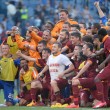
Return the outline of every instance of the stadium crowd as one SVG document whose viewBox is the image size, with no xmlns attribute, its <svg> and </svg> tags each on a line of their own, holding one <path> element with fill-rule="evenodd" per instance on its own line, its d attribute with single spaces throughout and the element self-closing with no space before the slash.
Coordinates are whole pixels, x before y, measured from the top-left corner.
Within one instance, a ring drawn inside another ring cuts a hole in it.
<svg viewBox="0 0 110 110">
<path fill-rule="evenodd" d="M 69 9 L 64 9 L 64 7 L 56 8 L 59 15 L 59 20 L 52 17 L 52 13 L 50 14 L 51 9 L 46 10 L 46 6 L 42 12 L 41 11 L 39 6 L 35 11 L 36 15 L 40 15 L 36 17 L 38 23 L 33 22 L 33 25 L 28 24 L 29 22 L 27 13 L 28 11 L 24 5 L 22 6 L 20 1 L 19 6 L 20 10 L 12 13 L 12 11 L 8 10 L 8 17 L 14 20 L 14 25 L 9 29 L 5 28 L 6 30 L 1 38 L 0 53 L 0 89 L 3 89 L 5 103 L 4 106 L 14 106 L 17 102 L 21 106 L 50 106 L 51 108 L 55 108 L 62 107 L 69 108 L 90 107 L 95 108 L 110 107 L 110 45 L 110 19 L 106 19 L 109 18 L 109 14 L 105 13 L 104 12 L 101 7 L 103 0 L 98 0 L 94 1 L 94 6 L 97 10 L 100 20 L 98 23 L 94 21 L 93 25 L 88 24 L 92 18 L 87 8 L 89 4 L 87 1 L 83 4 L 85 8 L 84 16 L 85 18 L 83 22 L 79 20 L 71 13 L 78 13 L 74 11 L 70 13 L 77 19 L 71 19 L 69 15 Z M 19 82 L 17 88 L 19 88 L 17 98 L 13 98 L 14 92 L 14 83 L 15 79 Z M 45 20 L 49 18 L 40 19 L 41 14 L 45 12 L 55 23 Z M 13 4 L 12 2 L 7 4 L 7 9 L 11 9 L 8 6 Z M 78 0 L 74 0 L 74 3 L 77 4 L 77 1 Z M 20 20 L 18 16 L 22 16 Z M 75 9 L 77 5 L 74 5 Z M 7 37 L 4 37 L 6 33 Z"/>
</svg>

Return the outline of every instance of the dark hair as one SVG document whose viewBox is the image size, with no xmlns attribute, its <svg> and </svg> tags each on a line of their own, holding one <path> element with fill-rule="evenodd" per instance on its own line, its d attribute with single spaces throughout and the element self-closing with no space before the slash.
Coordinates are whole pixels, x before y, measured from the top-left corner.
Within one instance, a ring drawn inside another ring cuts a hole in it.
<svg viewBox="0 0 110 110">
<path fill-rule="evenodd" d="M 73 36 L 77 38 L 81 39 L 81 34 L 78 32 L 73 32 L 72 31 L 71 36 Z"/>
<path fill-rule="evenodd" d="M 23 58 L 20 58 L 20 63 L 23 59 L 24 60 L 28 62 L 29 61 Z"/>
<path fill-rule="evenodd" d="M 51 54 L 51 50 L 49 48 L 45 48 L 41 51 L 45 51 L 49 53 L 50 54 Z"/>
<path fill-rule="evenodd" d="M 93 40 L 91 36 L 86 35 L 86 37 L 85 35 L 82 39 L 82 41 L 89 42 L 93 44 Z"/>
<path fill-rule="evenodd" d="M 64 13 L 69 14 L 67 10 L 65 9 L 61 9 L 60 12 L 66 12 Z"/>
<path fill-rule="evenodd" d="M 68 22 L 63 23 L 66 24 L 70 27 L 71 27 L 71 24 Z"/>
<path fill-rule="evenodd" d="M 76 27 L 76 30 L 77 28 L 80 32 L 80 28 L 79 24 L 72 24 L 71 27 Z"/>
<path fill-rule="evenodd" d="M 82 22 L 78 23 L 81 24 L 85 25 L 84 26 L 85 29 L 86 27 L 86 23 Z"/>
<path fill-rule="evenodd" d="M 87 45 L 88 48 L 90 48 L 90 51 L 93 51 L 94 47 L 92 43 L 88 42 L 86 42 L 85 45 Z"/>
<path fill-rule="evenodd" d="M 92 28 L 90 27 L 88 27 L 87 30 Z"/>
<path fill-rule="evenodd" d="M 98 31 L 101 27 L 102 26 L 98 23 L 95 23 L 94 22 L 93 27 L 98 29 Z"/>
<path fill-rule="evenodd" d="M 103 37 L 107 35 L 107 33 L 106 29 L 102 28 L 98 31 L 98 35 L 104 36 Z"/>
<path fill-rule="evenodd" d="M 54 25 L 51 21 L 47 21 L 46 24 L 48 23 L 49 24 L 52 26 L 53 29 Z"/>
<path fill-rule="evenodd" d="M 60 42 L 56 42 L 53 44 L 57 44 L 59 48 L 62 48 L 62 44 Z"/>
<path fill-rule="evenodd" d="M 61 32 L 65 32 L 65 33 L 68 37 L 70 35 L 68 31 L 66 29 L 62 29 Z"/>
<path fill-rule="evenodd" d="M 39 44 L 44 44 L 42 45 L 47 46 L 47 42 L 44 40 L 42 40 L 37 43 Z"/>
</svg>

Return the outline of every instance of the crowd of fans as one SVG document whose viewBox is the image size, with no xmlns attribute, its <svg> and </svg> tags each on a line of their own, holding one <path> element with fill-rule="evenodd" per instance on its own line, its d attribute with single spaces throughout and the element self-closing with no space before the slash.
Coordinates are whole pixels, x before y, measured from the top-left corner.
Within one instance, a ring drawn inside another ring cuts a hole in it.
<svg viewBox="0 0 110 110">
<path fill-rule="evenodd" d="M 51 1 L 43 0 L 38 2 L 38 4 L 34 11 L 34 16 L 29 16 L 29 8 L 20 1 L 13 2 L 13 1 L 4 3 L 7 5 L 7 18 L 4 18 L 1 24 L 1 29 L 0 62 L 0 89 L 4 89 L 4 98 L 5 102 L 4 106 L 11 106 L 17 103 L 21 106 L 51 106 L 52 108 L 59 107 L 73 108 L 86 107 L 100 108 L 110 106 L 110 67 L 110 28 L 109 9 L 109 0 L 104 1 L 100 0 L 94 1 L 94 6 L 90 7 L 90 0 L 80 0 L 82 1 L 74 0 L 60 1 L 54 0 Z M 18 90 L 18 94 L 17 98 L 13 98 L 14 90 L 14 82 L 16 78 L 18 82 Z M 94 7 L 97 10 L 97 15 L 99 16 L 100 20 L 95 19 L 96 16 L 91 14 Z M 6 24 L 12 20 L 13 21 L 12 26 L 8 29 Z M 79 3 L 82 10 L 78 10 L 79 6 Z M 68 3 L 68 6 L 62 3 Z M 43 5 L 38 5 L 42 2 Z"/>
</svg>

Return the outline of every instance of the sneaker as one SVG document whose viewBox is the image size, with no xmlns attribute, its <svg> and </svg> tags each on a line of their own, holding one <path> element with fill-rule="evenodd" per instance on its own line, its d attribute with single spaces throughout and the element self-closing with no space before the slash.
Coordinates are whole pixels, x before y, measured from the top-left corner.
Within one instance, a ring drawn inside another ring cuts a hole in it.
<svg viewBox="0 0 110 110">
<path fill-rule="evenodd" d="M 73 103 L 71 104 L 65 108 L 79 108 L 79 105 L 76 105 Z"/>
<path fill-rule="evenodd" d="M 64 104 L 60 107 L 64 108 L 70 105 L 67 104 Z"/>
<path fill-rule="evenodd" d="M 31 106 L 29 107 L 33 106 L 37 106 L 37 102 L 33 101 L 26 106 Z"/>
<path fill-rule="evenodd" d="M 96 103 L 96 105 L 92 107 L 95 109 L 96 108 L 100 108 L 108 106 L 106 105 L 108 104 L 104 101 L 105 102 L 99 101 L 101 102 Z"/>
<path fill-rule="evenodd" d="M 51 108 L 59 108 L 63 105 L 60 103 L 56 103 L 55 105 L 51 105 Z"/>
</svg>

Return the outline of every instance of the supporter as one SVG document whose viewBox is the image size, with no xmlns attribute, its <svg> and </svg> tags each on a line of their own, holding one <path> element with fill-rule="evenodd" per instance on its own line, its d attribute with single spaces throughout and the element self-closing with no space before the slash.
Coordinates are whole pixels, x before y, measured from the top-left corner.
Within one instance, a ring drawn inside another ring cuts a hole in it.
<svg viewBox="0 0 110 110">
<path fill-rule="evenodd" d="M 0 56 L 1 58 L 0 63 L 1 67 L 0 82 L 0 88 L 4 89 L 4 94 L 6 101 L 5 107 L 6 106 L 14 105 L 16 101 L 11 97 L 13 93 L 13 82 L 19 75 L 19 71 L 21 68 L 20 75 L 20 80 L 18 77 L 18 81 L 23 82 L 21 85 L 20 105 L 35 106 L 52 104 L 51 108 L 56 107 L 65 107 L 69 104 L 68 108 L 77 108 L 82 107 L 93 106 L 93 108 L 101 108 L 110 105 L 110 101 L 108 99 L 108 89 L 110 89 L 109 66 L 109 50 L 110 20 L 108 15 L 110 2 L 107 0 L 106 1 L 100 0 L 91 1 L 89 0 L 80 0 L 82 1 L 73 0 L 74 2 L 70 0 L 63 0 L 59 2 L 59 0 L 55 0 L 51 1 L 41 0 L 34 2 L 27 2 L 24 0 L 22 2 L 15 2 L 11 1 L 7 4 L 2 0 L 0 5 L 0 12 L 1 14 L 0 23 L 5 25 L 6 35 L 1 26 L 0 31 L 1 35 L 0 39 L 1 43 L 0 50 Z M 36 69 L 36 73 L 39 73 L 37 78 L 32 75 L 32 79 L 27 80 L 31 74 L 34 68 Z M 18 63 L 21 56 L 21 63 L 24 62 L 24 66 L 19 67 Z M 3 56 L 4 50 L 4 46 L 6 47 L 7 53 Z M 7 18 L 5 10 L 8 6 L 8 17 Z M 2 73 L 9 73 L 9 76 L 4 74 Z M 20 7 L 18 9 L 17 6 L 20 3 Z M 87 2 L 87 6 L 82 7 Z M 5 75 L 4 80 L 1 76 Z M 4 16 L 6 16 L 5 23 L 4 20 Z M 4 67 L 5 63 L 7 63 L 6 67 Z M 13 26 L 14 23 L 17 26 Z M 6 86 L 8 82 L 9 86 Z M 9 70 L 11 72 L 6 72 Z M 11 91 L 11 94 L 8 93 Z M 41 95 L 41 98 L 38 96 Z M 5 3 L 5 5 L 1 5 Z M 6 70 L 3 68 L 7 68 Z M 12 84 L 9 83 L 12 82 Z M 4 88 L 7 87 L 7 89 Z"/>
<path fill-rule="evenodd" d="M 65 22 L 69 22 L 71 24 L 79 24 L 75 21 L 73 21 L 73 20 L 68 18 L 69 14 L 67 10 L 63 9 L 61 11 L 60 9 L 59 16 L 60 20 L 54 27 L 52 31 L 52 37 L 53 37 L 57 38 L 59 33 L 62 29 L 62 27 Z"/>
<path fill-rule="evenodd" d="M 100 71 L 100 75 L 99 73 L 95 78 L 94 81 L 96 85 L 98 98 L 99 98 L 99 102 L 95 104 L 93 108 L 101 108 L 106 106 L 107 104 L 106 100 L 104 98 L 104 88 L 103 90 L 104 87 L 101 81 L 103 80 L 106 81 L 107 80 L 108 82 L 110 77 L 109 72 L 109 67 L 110 69 L 109 64 L 110 57 L 109 59 L 110 56 L 109 53 L 109 48 L 110 38 L 107 34 L 107 31 L 103 28 L 98 31 L 99 40 L 104 43 L 104 49 L 102 50 L 98 53 L 96 55 L 102 54 L 104 51 L 106 55 L 106 59 L 98 66 L 98 70 Z"/>
<path fill-rule="evenodd" d="M 89 42 L 93 44 L 93 40 L 91 36 L 86 35 L 86 37 L 85 35 L 82 39 L 82 45 L 87 42 Z"/>
<path fill-rule="evenodd" d="M 1 64 L 0 69 L 0 89 L 3 89 L 4 93 L 4 97 L 6 101 L 6 103 L 5 101 L 6 106 L 10 106 L 14 105 L 14 97 L 13 99 L 14 91 L 14 82 L 17 71 L 17 67 L 18 67 L 20 62 L 19 59 L 13 60 L 12 55 L 9 53 L 10 49 L 9 45 L 8 44 L 4 44 L 1 46 L 2 50 L 2 56 L 0 62 L 0 66 Z"/>
<path fill-rule="evenodd" d="M 59 34 L 59 38 L 58 38 L 60 43 L 62 44 L 62 47 L 66 46 L 66 45 L 69 41 L 69 32 L 68 31 L 63 29 L 64 30 L 61 30 Z"/>
<path fill-rule="evenodd" d="M 70 31 L 71 26 L 69 22 L 65 22 L 62 27 L 62 29 L 64 29 L 68 31 L 69 33 Z"/>
<path fill-rule="evenodd" d="M 52 89 L 51 100 L 52 101 L 51 104 L 56 104 L 57 102 L 61 103 L 61 100 L 60 89 L 62 89 L 67 86 L 68 82 L 67 81 L 64 77 L 66 73 L 68 73 L 74 69 L 74 67 L 70 60 L 65 56 L 60 53 L 61 51 L 61 44 L 56 42 L 56 43 L 53 44 L 52 51 L 52 55 L 49 56 L 47 63 L 43 70 L 38 74 L 41 75 L 48 70 L 49 70 L 51 78 L 51 85 Z M 65 70 L 65 66 L 68 66 L 67 70 L 66 68 Z"/>
<path fill-rule="evenodd" d="M 102 47 L 103 49 L 103 44 L 99 41 L 99 37 L 96 33 L 93 37 L 93 41 L 96 51 L 101 49 Z"/>
<path fill-rule="evenodd" d="M 55 25 L 51 22 L 50 21 L 46 22 L 46 24 L 44 26 L 43 30 L 48 30 L 52 31 L 52 30 L 54 26 Z"/>
<path fill-rule="evenodd" d="M 93 53 L 94 55 L 93 50 L 93 45 L 91 43 L 87 43 L 83 45 L 83 50 L 82 48 L 83 54 L 84 55 L 88 58 L 87 59 L 84 64 L 84 65 L 81 69 L 77 74 L 74 78 L 73 76 L 72 83 L 72 87 L 73 97 L 74 95 L 73 103 L 69 106 L 66 108 L 79 108 L 79 91 L 80 91 L 78 86 L 80 85 L 81 86 L 84 88 L 88 88 L 92 89 L 95 85 L 94 80 L 94 78 L 97 74 L 96 69 L 98 65 L 97 62 L 96 58 L 90 58 Z M 81 77 L 82 75 L 82 79 Z"/>
<path fill-rule="evenodd" d="M 80 26 L 77 24 L 72 24 L 71 27 L 71 32 L 77 30 L 77 28 L 80 32 Z"/>
<path fill-rule="evenodd" d="M 39 94 L 41 94 L 43 99 L 48 99 L 49 96 L 47 95 L 50 93 L 48 93 L 50 89 L 50 85 L 49 87 L 50 83 L 50 75 L 48 71 L 47 71 L 42 75 L 41 75 L 41 79 L 38 79 L 37 79 L 32 82 L 31 83 L 31 91 L 30 92 L 31 96 L 30 96 L 32 100 L 32 102 L 26 106 L 35 106 L 40 104 L 37 102 L 36 101 L 36 96 L 37 98 Z M 18 50 L 17 54 L 26 59 L 29 61 L 39 62 L 41 65 L 43 69 L 46 64 L 46 62 L 51 52 L 50 49 L 46 48 L 44 48 L 42 52 L 42 59 L 32 58 L 23 54 L 19 51 Z M 44 79 L 42 80 L 41 81 L 42 78 Z M 45 93 L 46 91 L 46 95 Z"/>
<path fill-rule="evenodd" d="M 70 34 L 70 42 L 67 43 L 66 46 L 63 47 L 61 51 L 62 52 L 64 52 L 68 50 L 69 48 L 71 53 L 74 49 L 74 46 L 78 44 L 80 44 L 81 38 L 81 34 L 78 32 L 74 32 Z"/>
<path fill-rule="evenodd" d="M 92 36 L 92 29 L 90 28 L 88 28 L 86 32 L 87 37 L 88 36 Z"/>
<path fill-rule="evenodd" d="M 12 31 L 7 31 L 6 33 L 8 36 L 6 41 L 7 43 L 10 47 L 10 53 L 14 56 L 12 57 L 16 57 L 16 55 L 15 55 L 19 48 L 16 40 L 15 37 L 14 31 L 18 32 L 18 34 L 19 32 L 20 34 L 19 29 L 17 26 L 13 26 L 11 30 Z M 19 37 L 22 42 L 23 38 L 20 36 L 21 37 Z M 5 41 L 4 40 L 4 42 L 5 42 Z"/>
<path fill-rule="evenodd" d="M 21 69 L 20 70 L 20 96 L 18 97 L 20 97 L 19 101 L 20 99 L 19 104 L 21 106 L 22 106 L 26 105 L 31 102 L 32 99 L 31 98 L 30 91 L 31 85 L 32 84 L 28 83 L 37 78 L 38 73 L 34 67 L 29 67 L 28 65 L 28 61 L 24 60 L 26 59 L 21 59 L 20 62 Z"/>
<path fill-rule="evenodd" d="M 101 27 L 99 23 L 94 23 L 92 27 L 92 34 L 97 34 L 98 31 Z"/>
<path fill-rule="evenodd" d="M 55 41 L 56 43 L 56 39 L 51 37 L 51 32 L 48 30 L 44 30 L 42 38 L 43 38 L 43 41 L 44 39 L 47 43 L 47 48 L 48 46 L 51 50 L 52 48 L 52 46 Z"/>
</svg>

